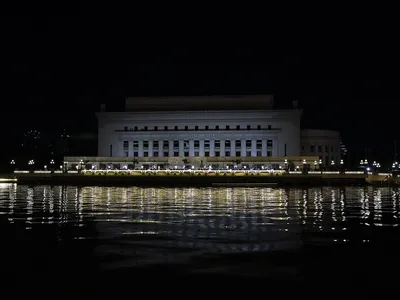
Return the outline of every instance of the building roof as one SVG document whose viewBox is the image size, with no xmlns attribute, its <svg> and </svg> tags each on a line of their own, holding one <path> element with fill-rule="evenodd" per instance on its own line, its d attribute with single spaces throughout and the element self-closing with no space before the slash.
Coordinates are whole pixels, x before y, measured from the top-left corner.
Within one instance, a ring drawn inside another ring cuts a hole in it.
<svg viewBox="0 0 400 300">
<path fill-rule="evenodd" d="M 177 111 L 222 110 L 264 110 L 273 109 L 273 95 L 235 95 L 217 96 L 211 95 L 213 96 L 190 96 L 168 97 L 130 97 L 126 99 L 126 111 Z"/>
</svg>

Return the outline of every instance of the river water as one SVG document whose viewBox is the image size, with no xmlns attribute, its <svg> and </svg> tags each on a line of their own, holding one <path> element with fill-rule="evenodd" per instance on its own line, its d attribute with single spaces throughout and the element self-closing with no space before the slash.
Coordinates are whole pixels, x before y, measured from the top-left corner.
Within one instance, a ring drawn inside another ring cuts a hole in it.
<svg viewBox="0 0 400 300">
<path fill-rule="evenodd" d="M 280 188 L 159 188 L 123 187 L 30 186 L 13 184 L 0 184 L 0 220 L 2 272 L 8 279 L 7 284 L 21 285 L 31 282 L 35 292 L 39 286 L 51 288 L 58 291 L 101 295 L 106 292 L 127 291 L 125 286 L 154 283 L 185 282 L 198 286 L 201 281 L 218 282 L 245 282 L 275 288 L 286 286 L 304 287 L 309 285 L 318 289 L 335 288 L 368 292 L 374 288 L 387 290 L 397 284 L 400 253 L 399 240 L 399 200 L 400 190 L 396 188 L 352 187 Z"/>
</svg>

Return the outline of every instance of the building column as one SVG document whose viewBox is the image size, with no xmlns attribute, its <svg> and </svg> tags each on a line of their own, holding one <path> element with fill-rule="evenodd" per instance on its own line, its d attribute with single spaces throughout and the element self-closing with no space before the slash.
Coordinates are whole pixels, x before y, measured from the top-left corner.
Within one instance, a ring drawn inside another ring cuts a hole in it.
<svg viewBox="0 0 400 300">
<path fill-rule="evenodd" d="M 194 140 L 190 139 L 189 142 L 189 157 L 193 157 L 194 155 Z"/>
<path fill-rule="evenodd" d="M 163 142 L 163 140 L 158 140 L 159 147 L 158 149 L 159 157 L 164 157 Z"/>
<path fill-rule="evenodd" d="M 210 157 L 214 157 L 215 155 L 215 140 L 210 140 L 210 148 L 209 153 L 210 151 Z"/>
<path fill-rule="evenodd" d="M 221 140 L 220 141 L 220 157 L 225 157 L 225 139 Z"/>
<path fill-rule="evenodd" d="M 265 156 L 263 157 L 267 156 L 267 139 L 262 139 L 262 156 Z"/>
<path fill-rule="evenodd" d="M 251 156 L 254 157 L 256 156 L 256 141 L 255 139 L 251 139 Z"/>
<path fill-rule="evenodd" d="M 236 150 L 237 152 L 236 147 L 236 140 L 234 139 L 232 140 L 231 141 L 231 155 L 232 157 L 236 157 Z"/>
<path fill-rule="evenodd" d="M 180 139 L 179 142 L 179 156 L 183 157 L 184 155 L 184 140 Z"/>
<path fill-rule="evenodd" d="M 204 140 L 200 140 L 199 143 L 200 143 L 199 147 L 200 145 L 199 150 L 199 156 L 203 157 L 204 155 L 204 151 L 205 153 L 204 148 Z"/>
<path fill-rule="evenodd" d="M 174 141 L 173 140 L 169 140 L 169 157 L 173 157 L 174 156 L 173 153 L 174 155 L 173 143 Z"/>
<path fill-rule="evenodd" d="M 138 157 L 143 157 L 143 140 L 139 140 L 138 142 L 139 142 Z"/>
<path fill-rule="evenodd" d="M 133 141 L 129 140 L 128 141 L 128 155 L 129 157 L 133 157 Z"/>
<path fill-rule="evenodd" d="M 241 155 L 242 157 L 246 157 L 246 139 L 241 139 Z"/>
<path fill-rule="evenodd" d="M 148 157 L 153 157 L 153 141 L 151 140 L 149 140 L 148 155 Z"/>
</svg>

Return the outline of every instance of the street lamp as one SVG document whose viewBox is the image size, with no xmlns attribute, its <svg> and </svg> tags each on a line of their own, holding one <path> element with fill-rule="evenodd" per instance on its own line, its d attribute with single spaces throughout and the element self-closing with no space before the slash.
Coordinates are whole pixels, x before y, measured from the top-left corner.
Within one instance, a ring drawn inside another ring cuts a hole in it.
<svg viewBox="0 0 400 300">
<path fill-rule="evenodd" d="M 317 162 L 317 161 L 314 161 L 314 169 L 316 172 Z"/>
</svg>

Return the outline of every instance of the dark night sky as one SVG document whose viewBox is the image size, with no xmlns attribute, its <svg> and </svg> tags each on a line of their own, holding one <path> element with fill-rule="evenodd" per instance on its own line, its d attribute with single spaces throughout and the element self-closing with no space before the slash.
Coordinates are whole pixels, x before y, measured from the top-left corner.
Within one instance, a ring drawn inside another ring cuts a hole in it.
<svg viewBox="0 0 400 300">
<path fill-rule="evenodd" d="M 395 90 L 397 78 L 391 77 L 392 66 L 373 63 L 355 65 L 343 60 L 341 64 L 330 62 L 322 57 L 311 59 L 294 60 L 278 64 L 131 64 L 118 50 L 119 45 L 114 45 L 114 50 L 108 50 L 109 45 L 92 45 L 83 34 L 73 37 L 58 37 L 59 33 L 68 29 L 68 18 L 48 19 L 16 18 L 8 17 L 1 20 L 6 33 L 3 38 L 4 52 L 1 71 L 3 79 L 1 93 L 2 102 L 1 125 L 8 125 L 7 133 L 13 137 L 26 128 L 36 128 L 47 131 L 56 131 L 65 127 L 74 131 L 81 129 L 85 131 L 96 130 L 96 121 L 93 114 L 102 102 L 115 109 L 122 108 L 124 97 L 130 96 L 228 94 L 257 93 L 274 94 L 276 106 L 289 107 L 292 100 L 298 100 L 304 111 L 303 127 L 333 129 L 340 130 L 345 143 L 351 148 L 359 150 L 368 147 L 391 154 L 393 150 L 393 141 L 399 138 L 396 122 L 398 113 L 396 109 L 398 94 Z"/>
</svg>

